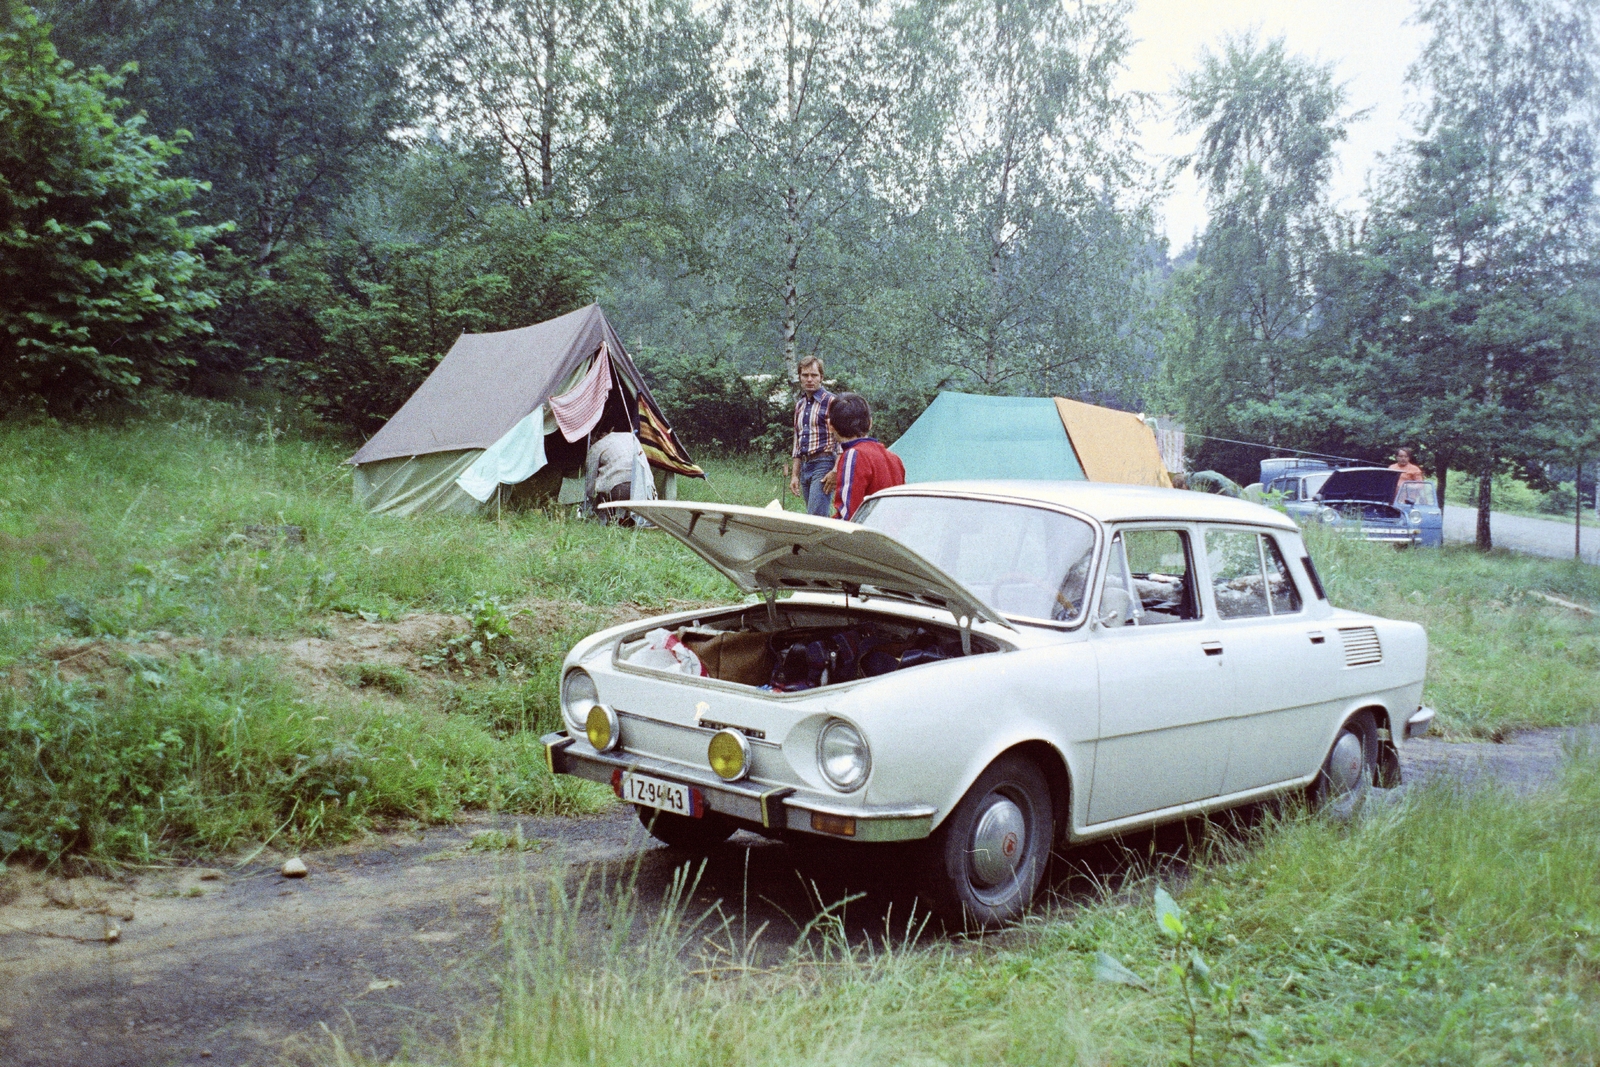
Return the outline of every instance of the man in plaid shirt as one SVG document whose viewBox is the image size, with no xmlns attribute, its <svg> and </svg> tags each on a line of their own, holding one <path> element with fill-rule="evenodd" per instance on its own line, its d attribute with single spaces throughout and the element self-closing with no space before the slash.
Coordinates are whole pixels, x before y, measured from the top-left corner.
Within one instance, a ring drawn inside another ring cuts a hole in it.
<svg viewBox="0 0 1600 1067">
<path fill-rule="evenodd" d="M 828 421 L 828 414 L 835 396 L 823 387 L 823 362 L 811 355 L 801 360 L 797 368 L 802 393 L 795 406 L 790 491 L 804 499 L 809 514 L 826 517 L 830 514 L 832 485 L 824 486 L 824 479 L 833 471 L 838 445 Z"/>
</svg>

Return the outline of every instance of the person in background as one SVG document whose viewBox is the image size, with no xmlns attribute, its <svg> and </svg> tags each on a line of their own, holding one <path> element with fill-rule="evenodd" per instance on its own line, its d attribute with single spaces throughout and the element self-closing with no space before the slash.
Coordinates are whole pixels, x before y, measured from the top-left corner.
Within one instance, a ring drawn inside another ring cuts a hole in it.
<svg viewBox="0 0 1600 1067">
<path fill-rule="evenodd" d="M 1411 452 L 1408 448 L 1402 447 L 1397 449 L 1394 457 L 1395 462 L 1391 464 L 1389 469 L 1401 471 L 1401 481 L 1424 480 L 1425 476 L 1423 470 L 1413 462 Z"/>
<path fill-rule="evenodd" d="M 869 434 L 871 427 L 871 412 L 866 400 L 857 394 L 846 392 L 836 396 L 830 406 L 830 422 L 833 433 L 840 441 L 840 454 L 833 473 L 835 518 L 852 521 L 860 505 L 868 496 L 880 490 L 905 483 L 905 469 L 902 460 Z"/>
<path fill-rule="evenodd" d="M 811 355 L 799 361 L 797 370 L 802 393 L 795 406 L 790 491 L 802 498 L 809 514 L 826 517 L 829 512 L 828 490 L 823 486 L 823 479 L 833 470 L 838 446 L 828 422 L 828 414 L 836 396 L 823 387 L 823 361 Z"/>
<path fill-rule="evenodd" d="M 612 501 L 630 500 L 635 456 L 639 449 L 637 440 L 632 433 L 618 431 L 606 434 L 595 441 L 588 451 L 586 465 L 586 497 L 593 507 Z M 632 517 L 625 512 L 609 510 L 594 513 L 603 522 L 609 524 L 614 521 L 623 526 L 633 526 Z"/>
</svg>

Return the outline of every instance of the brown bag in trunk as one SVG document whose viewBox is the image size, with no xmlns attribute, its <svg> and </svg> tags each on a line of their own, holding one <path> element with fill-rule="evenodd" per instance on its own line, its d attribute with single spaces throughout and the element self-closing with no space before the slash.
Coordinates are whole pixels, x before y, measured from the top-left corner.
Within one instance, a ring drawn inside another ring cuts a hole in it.
<svg viewBox="0 0 1600 1067">
<path fill-rule="evenodd" d="M 699 657 L 710 677 L 756 687 L 767 684 L 770 680 L 773 666 L 773 658 L 767 634 L 749 631 L 708 634 L 685 630 L 679 635 L 684 644 Z"/>
</svg>

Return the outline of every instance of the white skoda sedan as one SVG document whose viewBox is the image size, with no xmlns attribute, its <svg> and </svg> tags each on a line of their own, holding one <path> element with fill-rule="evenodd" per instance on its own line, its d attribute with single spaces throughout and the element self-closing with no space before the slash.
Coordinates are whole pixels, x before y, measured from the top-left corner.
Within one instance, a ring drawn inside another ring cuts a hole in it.
<svg viewBox="0 0 1600 1067">
<path fill-rule="evenodd" d="M 1071 482 L 968 482 L 904 486 L 874 496 L 853 524 L 788 512 L 700 502 L 629 503 L 754 597 L 741 604 L 656 617 L 595 633 L 573 649 L 564 664 L 560 703 L 567 729 L 544 738 L 552 771 L 608 783 L 661 841 L 693 849 L 711 846 L 741 828 L 790 839 L 804 835 L 862 842 L 920 841 L 927 896 L 948 919 L 985 926 L 1018 917 L 1040 887 L 1051 849 L 1294 791 L 1322 804 L 1399 781 L 1398 746 L 1427 731 L 1434 713 L 1421 705 L 1427 638 L 1419 626 L 1332 608 L 1294 522 L 1264 506 L 1193 492 Z"/>
</svg>

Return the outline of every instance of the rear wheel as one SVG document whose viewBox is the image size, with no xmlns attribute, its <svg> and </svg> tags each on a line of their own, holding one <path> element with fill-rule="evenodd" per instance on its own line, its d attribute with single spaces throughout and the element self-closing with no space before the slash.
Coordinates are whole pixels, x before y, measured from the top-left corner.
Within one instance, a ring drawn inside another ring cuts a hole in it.
<svg viewBox="0 0 1600 1067">
<path fill-rule="evenodd" d="M 635 805 L 639 820 L 650 834 L 667 845 L 694 851 L 706 851 L 726 841 L 738 829 L 733 821 L 718 813 L 707 811 L 698 819 L 674 814 L 643 806 Z"/>
<path fill-rule="evenodd" d="M 1322 767 L 1310 789 L 1309 799 L 1312 807 L 1337 816 L 1348 816 L 1361 804 L 1373 785 L 1379 758 L 1376 724 L 1370 712 L 1360 712 L 1346 721 L 1336 736 Z"/>
<path fill-rule="evenodd" d="M 1011 921 L 1023 915 L 1043 881 L 1053 841 L 1054 817 L 1051 793 L 1046 777 L 1033 761 L 1019 756 L 1005 756 L 984 771 L 928 843 L 925 876 L 933 908 L 947 923 L 983 928 Z"/>
</svg>

